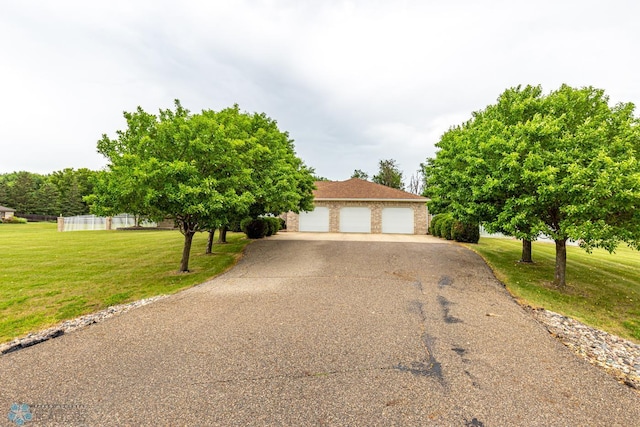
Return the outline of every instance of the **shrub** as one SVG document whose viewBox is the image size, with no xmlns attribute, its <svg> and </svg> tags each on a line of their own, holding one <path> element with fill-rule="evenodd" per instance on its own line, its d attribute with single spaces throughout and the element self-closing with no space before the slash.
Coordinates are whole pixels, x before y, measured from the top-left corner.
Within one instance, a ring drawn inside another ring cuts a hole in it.
<svg viewBox="0 0 640 427">
<path fill-rule="evenodd" d="M 459 242 L 474 243 L 478 243 L 480 236 L 479 227 L 479 223 L 465 223 L 458 221 L 454 221 L 452 228 L 452 238 Z"/>
<path fill-rule="evenodd" d="M 447 238 L 448 234 L 450 237 L 452 223 L 453 219 L 451 213 L 438 214 L 436 222 L 433 227 L 433 235 L 437 237 Z M 448 240 L 451 240 L 449 236 Z"/>
<path fill-rule="evenodd" d="M 246 218 L 239 222 L 240 229 L 246 234 L 248 238 L 255 239 L 261 238 L 275 234 L 280 230 L 280 219 L 276 217 L 267 217 L 251 218 Z"/>
<path fill-rule="evenodd" d="M 272 218 L 272 222 L 274 225 L 274 230 L 275 230 L 273 234 L 275 234 L 282 229 L 281 222 L 282 219 L 278 217 L 274 217 Z"/>
<path fill-rule="evenodd" d="M 442 219 L 443 218 L 441 214 L 440 214 L 433 218 L 431 226 L 431 233 L 436 237 L 440 237 L 439 230 L 440 225 L 439 224 Z"/>
<path fill-rule="evenodd" d="M 243 219 L 239 222 L 239 225 L 240 231 L 245 232 L 245 230 L 248 224 L 252 221 L 253 221 L 253 218 L 248 217 Z"/>
<path fill-rule="evenodd" d="M 279 217 L 278 216 L 279 224 L 279 230 L 286 230 L 286 222 L 283 218 Z"/>
<path fill-rule="evenodd" d="M 253 239 L 257 239 L 265 237 L 267 230 L 267 225 L 266 221 L 262 218 L 253 219 L 251 218 L 247 218 L 241 221 L 241 225 L 242 231 L 246 234 L 248 238 Z"/>
<path fill-rule="evenodd" d="M 444 217 L 441 213 L 439 216 L 438 214 L 438 219 L 436 222 L 436 224 L 434 224 L 433 231 L 434 236 L 438 237 L 442 237 L 441 232 L 442 221 L 444 218 Z"/>
<path fill-rule="evenodd" d="M 452 230 L 455 219 L 454 221 L 453 217 L 449 214 L 448 214 L 441 220 L 440 225 L 440 231 L 441 237 L 445 238 L 447 240 L 452 240 Z"/>
<path fill-rule="evenodd" d="M 27 219 L 14 216 L 12 216 L 8 218 L 4 218 L 2 221 L 2 223 L 9 224 L 25 224 L 28 222 Z"/>
<path fill-rule="evenodd" d="M 437 215 L 433 216 L 430 223 L 428 233 L 437 237 L 439 236 L 436 233 L 436 229 L 435 229 L 437 224 L 442 218 L 442 216 L 440 215 Z"/>
<path fill-rule="evenodd" d="M 264 220 L 267 227 L 266 234 L 266 236 L 270 236 L 276 234 L 279 230 L 280 223 L 277 217 L 263 217 L 259 219 Z"/>
<path fill-rule="evenodd" d="M 270 221 L 268 217 L 263 217 L 265 218 L 258 218 L 263 221 L 265 226 L 265 235 L 266 237 L 270 236 L 274 234 L 272 221 Z"/>
</svg>

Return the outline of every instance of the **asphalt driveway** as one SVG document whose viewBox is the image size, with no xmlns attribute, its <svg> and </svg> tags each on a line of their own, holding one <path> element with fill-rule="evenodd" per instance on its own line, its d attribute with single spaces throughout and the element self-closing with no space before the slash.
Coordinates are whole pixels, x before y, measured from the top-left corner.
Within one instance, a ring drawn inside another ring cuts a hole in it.
<svg viewBox="0 0 640 427">
<path fill-rule="evenodd" d="M 90 327 L 26 349 L 0 356 L 0 425 L 15 425 L 7 419 L 12 403 L 27 403 L 34 418 L 26 426 L 48 425 L 295 426 L 423 426 L 548 426 L 552 425 L 629 426 L 640 423 L 640 396 L 574 355 L 556 341 L 511 299 L 478 256 L 460 246 L 423 236 L 343 237 L 285 233 L 249 245 L 244 258 L 234 269 L 212 281 Z"/>
</svg>

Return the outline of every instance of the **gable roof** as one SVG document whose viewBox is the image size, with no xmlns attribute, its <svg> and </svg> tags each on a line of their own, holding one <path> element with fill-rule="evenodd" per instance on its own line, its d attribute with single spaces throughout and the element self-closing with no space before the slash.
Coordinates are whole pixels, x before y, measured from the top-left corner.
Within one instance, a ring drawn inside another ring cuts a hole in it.
<svg viewBox="0 0 640 427">
<path fill-rule="evenodd" d="M 316 184 L 317 189 L 313 191 L 315 199 L 320 200 L 373 200 L 427 202 L 427 198 L 403 191 L 379 184 L 355 178 L 344 181 L 317 181 Z"/>
<path fill-rule="evenodd" d="M 5 206 L 0 206 L 0 212 L 15 212 L 15 209 L 4 207 Z"/>
</svg>

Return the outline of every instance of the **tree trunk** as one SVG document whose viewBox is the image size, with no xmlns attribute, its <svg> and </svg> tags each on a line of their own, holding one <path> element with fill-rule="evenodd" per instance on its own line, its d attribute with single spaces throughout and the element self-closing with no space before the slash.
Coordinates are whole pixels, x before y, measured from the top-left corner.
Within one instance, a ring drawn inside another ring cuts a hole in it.
<svg viewBox="0 0 640 427">
<path fill-rule="evenodd" d="M 523 263 L 533 263 L 532 258 L 532 244 L 531 240 L 523 239 L 522 242 L 522 253 L 520 262 Z"/>
<path fill-rule="evenodd" d="M 195 232 L 189 231 L 185 231 L 184 236 L 185 237 L 183 250 L 181 263 L 180 268 L 180 272 L 189 272 L 188 268 L 189 262 L 190 253 L 192 242 Z"/>
<path fill-rule="evenodd" d="M 564 288 L 566 284 L 566 238 L 561 240 L 555 240 L 556 250 L 555 276 L 554 281 L 555 285 L 560 288 Z"/>
<path fill-rule="evenodd" d="M 213 241 L 215 232 L 215 228 L 214 230 L 213 228 L 209 230 L 208 235 L 208 240 L 206 250 L 206 254 L 211 254 L 212 252 Z"/>
<path fill-rule="evenodd" d="M 219 235 L 217 243 L 227 243 L 226 236 L 227 232 L 227 228 L 226 226 L 219 228 Z"/>
</svg>

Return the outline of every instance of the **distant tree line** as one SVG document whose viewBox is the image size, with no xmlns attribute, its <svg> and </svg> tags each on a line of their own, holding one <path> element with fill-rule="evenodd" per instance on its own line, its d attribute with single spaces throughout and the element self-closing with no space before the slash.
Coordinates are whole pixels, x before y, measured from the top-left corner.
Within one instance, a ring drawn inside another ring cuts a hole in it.
<svg viewBox="0 0 640 427">
<path fill-rule="evenodd" d="M 0 205 L 14 209 L 19 214 L 32 215 L 71 216 L 89 214 L 89 206 L 83 201 L 83 197 L 93 193 L 93 178 L 98 172 L 83 168 L 77 169 L 67 168 L 45 175 L 24 171 L 0 174 Z"/>
</svg>

